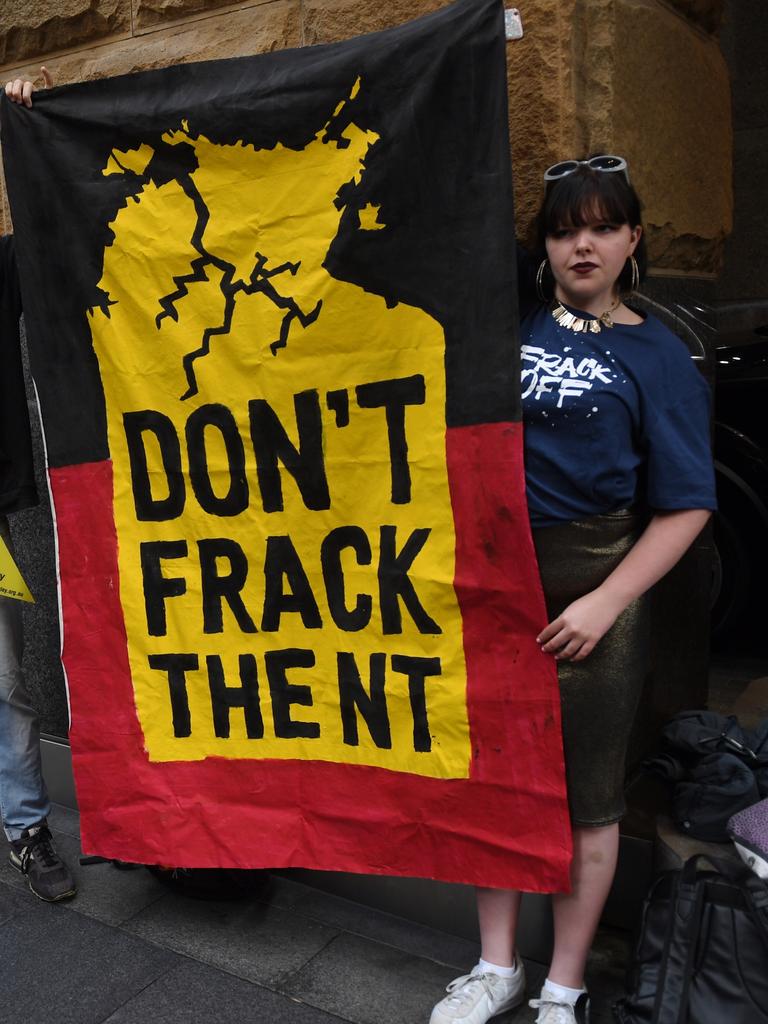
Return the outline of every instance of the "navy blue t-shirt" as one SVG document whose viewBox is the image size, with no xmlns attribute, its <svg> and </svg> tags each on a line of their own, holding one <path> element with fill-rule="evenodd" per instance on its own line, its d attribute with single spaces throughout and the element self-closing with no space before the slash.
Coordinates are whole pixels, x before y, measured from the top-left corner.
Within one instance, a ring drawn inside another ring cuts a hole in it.
<svg viewBox="0 0 768 1024">
<path fill-rule="evenodd" d="M 641 325 L 615 325 L 596 334 L 577 333 L 556 323 L 548 306 L 537 306 L 525 317 L 521 330 L 525 465 L 530 518 L 535 527 L 577 520 L 641 503 L 655 510 L 714 509 L 716 505 L 709 425 L 709 391 L 682 342 L 651 314 Z"/>
</svg>

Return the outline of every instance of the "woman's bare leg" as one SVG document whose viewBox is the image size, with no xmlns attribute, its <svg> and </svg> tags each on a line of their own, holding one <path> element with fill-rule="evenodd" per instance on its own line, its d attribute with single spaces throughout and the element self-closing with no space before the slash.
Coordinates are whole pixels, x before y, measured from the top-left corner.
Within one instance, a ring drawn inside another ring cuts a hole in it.
<svg viewBox="0 0 768 1024">
<path fill-rule="evenodd" d="M 479 926 L 481 935 L 481 959 L 502 967 L 513 967 L 515 962 L 515 938 L 520 902 L 520 895 L 519 891 L 476 887 Z"/>
<path fill-rule="evenodd" d="M 558 894 L 553 896 L 553 906 L 555 945 L 548 977 L 553 982 L 571 988 L 583 988 L 586 960 L 614 877 L 618 851 L 618 823 L 603 827 L 575 827 L 573 831 L 574 853 L 571 872 L 572 892 L 566 895 Z"/>
</svg>

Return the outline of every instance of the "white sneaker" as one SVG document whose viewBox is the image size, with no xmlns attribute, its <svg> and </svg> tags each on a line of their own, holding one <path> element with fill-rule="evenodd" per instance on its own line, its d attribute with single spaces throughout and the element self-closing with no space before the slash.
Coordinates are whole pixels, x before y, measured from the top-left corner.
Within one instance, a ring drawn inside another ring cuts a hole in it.
<svg viewBox="0 0 768 1024">
<path fill-rule="evenodd" d="M 471 974 L 454 979 L 446 988 L 448 995 L 435 1006 L 430 1017 L 430 1024 L 485 1024 L 491 1018 L 521 1004 L 525 993 L 525 975 L 522 963 L 517 958 L 515 975 L 509 979 L 493 973 L 483 973 L 477 966 Z"/>
<path fill-rule="evenodd" d="M 586 993 L 581 994 L 575 1004 L 559 1002 L 547 997 L 547 990 L 542 990 L 541 999 L 529 1000 L 529 1007 L 540 1010 L 536 1020 L 536 1024 L 589 1024 L 590 1018 L 590 1000 Z"/>
</svg>

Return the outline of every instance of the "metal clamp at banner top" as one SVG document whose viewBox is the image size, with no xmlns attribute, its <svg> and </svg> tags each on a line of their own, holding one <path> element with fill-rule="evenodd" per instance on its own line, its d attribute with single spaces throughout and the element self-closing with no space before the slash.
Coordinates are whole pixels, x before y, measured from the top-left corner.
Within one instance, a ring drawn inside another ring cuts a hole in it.
<svg viewBox="0 0 768 1024">
<path fill-rule="evenodd" d="M 505 33 L 507 41 L 517 40 L 522 38 L 524 33 L 520 11 L 516 8 L 509 8 L 505 10 Z"/>
</svg>

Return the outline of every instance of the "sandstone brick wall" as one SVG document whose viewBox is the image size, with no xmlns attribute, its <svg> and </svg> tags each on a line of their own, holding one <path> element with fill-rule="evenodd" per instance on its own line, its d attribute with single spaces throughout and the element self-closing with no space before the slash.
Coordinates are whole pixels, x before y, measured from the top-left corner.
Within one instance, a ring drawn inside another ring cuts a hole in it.
<svg viewBox="0 0 768 1024">
<path fill-rule="evenodd" d="M 526 35 L 508 45 L 511 130 L 520 228 L 524 231 L 539 201 L 541 169 L 557 159 L 597 150 L 625 154 L 645 204 L 652 262 L 662 271 L 712 277 L 718 270 L 732 218 L 731 169 L 732 138 L 729 81 L 717 38 L 724 0 L 518 0 Z M 23 0 L 0 6 L 0 77 L 4 80 L 22 73 L 34 76 L 43 60 L 60 84 L 195 60 L 234 56 L 337 40 L 388 26 L 442 7 L 445 0 L 250 0 L 233 4 L 223 0 Z M 9 230 L 10 222 L 4 192 L 0 190 L 0 229 Z"/>
</svg>

